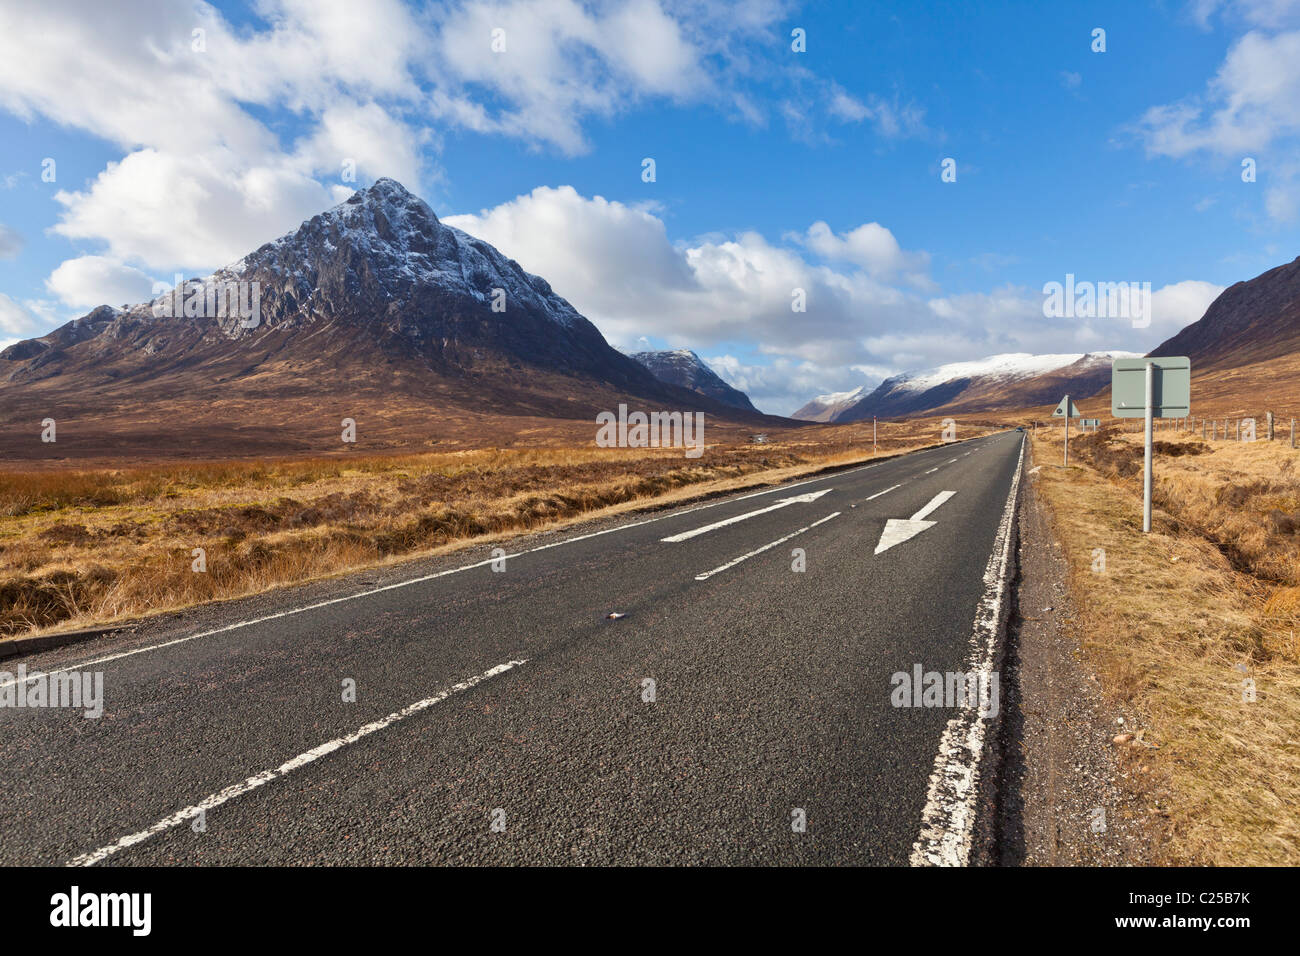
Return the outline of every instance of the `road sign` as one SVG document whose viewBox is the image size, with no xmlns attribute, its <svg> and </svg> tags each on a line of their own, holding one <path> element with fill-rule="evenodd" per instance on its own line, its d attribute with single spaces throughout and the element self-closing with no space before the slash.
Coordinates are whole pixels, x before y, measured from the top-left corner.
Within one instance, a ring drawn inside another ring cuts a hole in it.
<svg viewBox="0 0 1300 956">
<path fill-rule="evenodd" d="M 1081 425 L 1086 428 L 1087 427 L 1097 428 L 1100 424 L 1100 419 L 1092 419 L 1081 419 Z"/>
<path fill-rule="evenodd" d="M 1190 360 L 1186 357 L 1170 357 L 1160 356 L 1147 358 L 1124 358 L 1114 360 L 1112 367 L 1112 415 L 1121 418 L 1143 418 L 1146 414 L 1146 368 L 1149 363 L 1153 369 L 1153 401 L 1152 416 L 1159 418 L 1184 418 L 1190 414 Z"/>
<path fill-rule="evenodd" d="M 1080 413 L 1077 407 L 1070 399 L 1068 394 L 1058 405 L 1055 411 L 1052 413 L 1052 417 L 1079 417 Z"/>
<path fill-rule="evenodd" d="M 1115 359 L 1112 366 L 1112 414 L 1116 417 L 1143 417 L 1144 424 L 1143 532 L 1148 534 L 1151 526 L 1153 418 L 1182 418 L 1190 414 L 1190 361 L 1188 357 L 1162 357 Z"/>
</svg>

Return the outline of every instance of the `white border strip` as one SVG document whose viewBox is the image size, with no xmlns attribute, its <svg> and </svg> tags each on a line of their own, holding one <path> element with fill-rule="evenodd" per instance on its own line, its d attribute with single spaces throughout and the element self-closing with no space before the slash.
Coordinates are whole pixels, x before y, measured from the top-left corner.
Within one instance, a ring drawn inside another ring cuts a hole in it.
<svg viewBox="0 0 1300 956">
<path fill-rule="evenodd" d="M 695 581 L 702 581 L 731 568 L 757 555 L 765 552 L 788 541 L 797 536 L 838 516 L 842 513 L 837 511 L 828 515 L 777 540 L 762 546 L 710 571 L 695 576 Z"/>
<path fill-rule="evenodd" d="M 981 717 L 974 703 L 949 721 L 942 735 L 921 818 L 921 830 L 910 857 L 911 866 L 966 866 L 969 860 L 981 761 L 988 718 Z M 990 681 L 1005 595 L 1024 446 L 1023 438 L 1017 463 L 992 550 L 983 576 L 984 590 L 978 604 L 969 646 L 970 654 L 967 671 L 980 673 L 980 681 Z"/>
<path fill-rule="evenodd" d="M 263 786 L 350 744 L 437 704 L 457 693 L 467 690 L 492 677 L 528 662 L 524 659 L 507 662 L 457 684 L 431 697 L 426 698 L 368 724 L 349 734 L 326 742 L 270 770 L 264 771 L 209 796 L 200 802 L 181 810 L 145 829 L 121 838 L 114 843 L 71 859 L 67 866 L 92 866 L 117 853 L 198 816 L 227 802 Z"/>
</svg>

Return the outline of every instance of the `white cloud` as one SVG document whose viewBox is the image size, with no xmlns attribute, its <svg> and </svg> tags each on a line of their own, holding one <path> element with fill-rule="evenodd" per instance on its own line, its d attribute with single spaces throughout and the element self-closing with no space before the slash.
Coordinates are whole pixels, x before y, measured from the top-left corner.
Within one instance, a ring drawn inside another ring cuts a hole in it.
<svg viewBox="0 0 1300 956">
<path fill-rule="evenodd" d="M 1178 102 L 1151 107 L 1133 127 L 1149 155 L 1181 158 L 1202 154 L 1232 166 L 1234 170 L 1246 156 L 1257 161 L 1261 183 L 1269 183 L 1264 195 L 1265 210 L 1276 221 L 1294 220 L 1300 207 L 1300 167 L 1291 159 L 1300 148 L 1300 36 L 1300 29 L 1271 35 L 1260 31 L 1249 32 L 1233 43 L 1219 69 L 1202 94 Z M 1252 9 L 1252 22 L 1278 22 L 1283 4 L 1237 4 Z M 1300 1 L 1289 6 L 1300 11 Z"/>
<path fill-rule="evenodd" d="M 1212 17 L 1217 15 L 1242 20 L 1253 25 L 1270 28 L 1280 28 L 1300 21 L 1300 0 L 1193 0 L 1189 5 L 1189 11 L 1193 19 L 1203 27 L 1208 28 Z"/>
<path fill-rule="evenodd" d="M 106 304 L 114 306 L 133 305 L 152 299 L 154 280 L 144 272 L 115 260 L 100 256 L 88 255 L 64 261 L 46 279 L 46 287 L 67 306 L 87 309 Z"/>
<path fill-rule="evenodd" d="M 1203 97 L 1150 109 L 1139 124 L 1149 153 L 1179 158 L 1200 150 L 1230 156 L 1263 148 L 1300 130 L 1300 112 L 1295 108 L 1300 99 L 1300 30 L 1271 36 L 1257 32 L 1248 33 L 1234 43 Z"/>
<path fill-rule="evenodd" d="M 1153 291 L 1151 308 L 1152 318 L 1151 328 L 1138 335 L 1141 347 L 1149 350 L 1203 316 L 1210 304 L 1223 292 L 1225 287 L 1199 280 L 1186 280 L 1161 287 Z"/>
<path fill-rule="evenodd" d="M 41 326 L 36 316 L 28 309 L 4 293 L 0 293 L 0 335 L 12 337 L 5 342 L 18 338 L 36 335 Z"/>
<path fill-rule="evenodd" d="M 674 245 L 653 209 L 582 195 L 566 187 L 544 187 L 476 215 L 446 216 L 446 222 L 492 243 L 528 270 L 543 275 L 617 346 L 636 349 L 649 339 L 706 353 L 722 347 L 712 362 L 722 376 L 749 393 L 763 410 L 789 412 L 815 394 L 847 389 L 891 373 L 1006 352 L 1048 353 L 1149 348 L 1198 317 L 1220 288 L 1200 281 L 1177 283 L 1154 292 L 1152 328 L 1135 331 L 1129 319 L 1046 320 L 1041 291 L 1011 285 L 985 292 L 926 297 L 889 282 L 891 276 L 907 282 L 906 268 L 929 262 L 924 253 L 902 251 L 887 228 L 877 222 L 836 236 L 823 222 L 793 236 L 801 246 L 835 261 L 840 269 L 808 260 L 800 247 L 776 246 L 757 233 L 702 237 Z M 791 292 L 798 287 L 807 293 L 807 312 L 791 312 Z M 758 342 L 754 356 L 736 356 L 736 342 Z"/>
<path fill-rule="evenodd" d="M 914 285 L 929 287 L 933 285 L 926 275 L 929 268 L 929 255 L 924 252 L 905 252 L 889 229 L 875 222 L 864 224 L 844 234 L 835 234 L 825 222 L 819 220 L 810 227 L 800 241 L 815 253 L 827 260 L 847 262 L 858 266 L 877 279 L 890 279 L 901 276 Z"/>
<path fill-rule="evenodd" d="M 656 0 L 635 0 L 592 10 L 572 0 L 510 0 L 503 2 L 453 4 L 442 12 L 430 67 L 439 84 L 430 104 L 435 114 L 482 131 L 499 131 L 548 143 L 568 153 L 584 152 L 588 145 L 581 128 L 585 117 L 612 115 L 641 96 L 664 96 L 680 102 L 697 99 L 713 92 L 713 82 L 704 63 L 704 50 L 693 41 L 684 22 L 669 16 Z M 475 89 L 491 89 L 499 103 L 486 107 L 474 93 Z M 503 50 L 493 51 L 494 30 L 505 45 Z"/>
<path fill-rule="evenodd" d="M 831 82 L 827 88 L 828 103 L 826 109 L 832 117 L 848 123 L 871 122 L 881 136 L 891 139 L 908 136 L 918 136 L 928 133 L 924 121 L 924 110 L 912 103 L 902 103 L 896 95 L 892 102 L 876 94 L 868 94 L 866 102 L 854 97 L 837 84 Z"/>
<path fill-rule="evenodd" d="M 768 364 L 747 363 L 729 353 L 715 356 L 705 356 L 704 360 L 728 383 L 746 393 L 758 409 L 774 414 L 789 415 L 818 395 L 838 391 L 848 391 L 864 385 L 871 389 L 886 376 L 882 371 L 861 366 L 825 367 L 809 362 L 800 362 L 779 358 Z"/>
</svg>

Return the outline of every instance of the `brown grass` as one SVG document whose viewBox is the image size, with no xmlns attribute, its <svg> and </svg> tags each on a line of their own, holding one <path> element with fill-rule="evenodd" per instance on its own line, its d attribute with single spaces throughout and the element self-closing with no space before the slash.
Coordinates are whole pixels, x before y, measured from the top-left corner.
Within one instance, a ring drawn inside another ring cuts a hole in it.
<svg viewBox="0 0 1300 956">
<path fill-rule="evenodd" d="M 796 432 L 773 444 L 715 444 L 699 459 L 684 459 L 681 449 L 600 449 L 593 446 L 489 449 L 407 455 L 155 465 L 121 469 L 0 472 L 0 637 L 132 618 L 214 600 L 233 598 L 358 568 L 381 565 L 501 536 L 634 508 L 652 499 L 670 501 L 783 480 L 823 468 L 872 458 L 870 425 Z M 882 426 L 880 454 L 922 446 L 935 434 L 930 425 Z M 192 570 L 197 548 L 203 548 L 206 572 Z"/>
<path fill-rule="evenodd" d="M 1112 429 L 1071 440 L 1071 469 L 1061 468 L 1060 430 L 1040 430 L 1035 436 L 1036 476 L 1071 564 L 1071 587 L 1081 611 L 1075 625 L 1080 643 L 1108 691 L 1137 716 L 1141 737 L 1124 751 L 1128 779 L 1147 797 L 1153 817 L 1168 837 L 1163 851 L 1171 862 L 1225 865 L 1300 863 L 1300 649 L 1295 636 L 1300 617 L 1300 543 L 1294 530 L 1300 511 L 1299 453 L 1282 442 L 1202 442 L 1198 436 L 1162 431 L 1156 459 L 1152 534 L 1141 534 L 1141 436 Z M 1256 700 L 1243 700 L 1244 680 L 1254 680 Z M 1105 572 L 1093 571 L 1098 548 L 1105 551 Z"/>
</svg>

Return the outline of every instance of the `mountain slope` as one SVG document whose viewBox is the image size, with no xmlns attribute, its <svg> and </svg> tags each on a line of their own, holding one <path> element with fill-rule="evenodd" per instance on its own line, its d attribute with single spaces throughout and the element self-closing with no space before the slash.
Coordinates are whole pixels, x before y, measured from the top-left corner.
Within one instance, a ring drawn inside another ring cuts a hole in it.
<svg viewBox="0 0 1300 956">
<path fill-rule="evenodd" d="M 1193 369 L 1207 371 L 1231 368 L 1277 359 L 1300 352 L 1300 257 L 1249 280 L 1236 283 L 1223 291 L 1210 305 L 1201 319 L 1188 326 L 1152 351 L 1151 355 L 1185 355 L 1191 357 Z"/>
<path fill-rule="evenodd" d="M 745 393 L 728 384 L 719 376 L 692 350 L 681 349 L 668 351 L 645 351 L 630 353 L 630 357 L 644 366 L 661 381 L 684 388 L 714 399 L 732 407 L 751 412 L 758 412 Z"/>
</svg>

